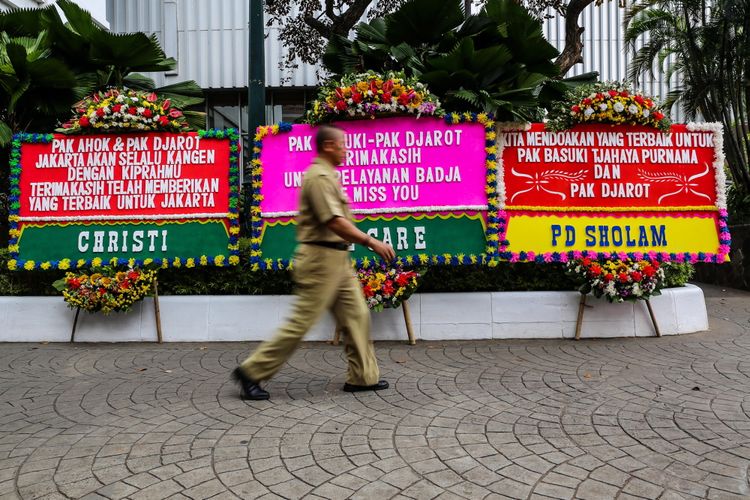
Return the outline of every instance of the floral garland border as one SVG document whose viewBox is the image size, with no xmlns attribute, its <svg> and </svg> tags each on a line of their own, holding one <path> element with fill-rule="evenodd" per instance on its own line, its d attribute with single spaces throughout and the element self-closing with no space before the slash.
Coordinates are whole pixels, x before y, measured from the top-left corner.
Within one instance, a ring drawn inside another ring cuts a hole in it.
<svg viewBox="0 0 750 500">
<path fill-rule="evenodd" d="M 731 237 L 728 227 L 728 216 L 725 191 L 726 177 L 724 170 L 725 156 L 723 152 L 723 129 L 720 123 L 703 123 L 689 122 L 686 126 L 687 131 L 705 131 L 712 132 L 714 137 L 714 160 L 713 164 L 716 193 L 716 206 L 712 209 L 718 212 L 719 246 L 716 252 L 659 252 L 653 251 L 645 253 L 637 252 L 595 252 L 591 251 L 547 252 L 540 254 L 533 252 L 500 252 L 499 257 L 510 262 L 535 262 L 539 263 L 560 262 L 586 257 L 604 260 L 611 258 L 645 259 L 659 262 L 696 263 L 700 262 L 713 263 L 722 263 L 727 261 L 731 245 Z M 532 128 L 530 123 L 507 123 L 498 124 L 498 131 L 524 131 Z M 499 164 L 498 171 L 501 181 L 504 174 L 502 156 L 505 142 L 499 137 L 497 154 Z M 537 209 L 541 211 L 568 211 L 568 209 L 536 207 L 513 207 L 521 209 Z M 503 183 L 500 194 L 501 208 L 505 209 L 506 197 Z M 570 211 L 587 211 L 588 207 L 571 207 Z M 678 210 L 665 210 L 671 212 L 685 211 L 688 207 L 682 207 Z M 706 207 L 691 207 L 707 211 Z M 613 213 L 622 212 L 614 209 Z M 605 214 L 611 211 L 600 211 Z"/>
<path fill-rule="evenodd" d="M 485 253 L 479 255 L 469 254 L 444 254 L 438 255 L 416 254 L 400 257 L 395 260 L 396 264 L 409 266 L 422 265 L 449 265 L 454 266 L 480 264 L 493 266 L 497 264 L 498 258 L 509 244 L 505 239 L 507 215 L 500 208 L 500 194 L 502 173 L 498 171 L 497 140 L 494 117 L 491 113 L 474 113 L 466 112 L 446 114 L 443 118 L 446 124 L 479 123 L 485 127 L 486 176 L 487 212 L 487 225 L 485 233 L 487 242 Z M 263 166 L 261 161 L 262 139 L 268 135 L 291 132 L 292 123 L 282 122 L 274 125 L 257 127 L 254 139 L 251 167 L 251 182 L 252 194 L 250 211 L 251 215 L 251 244 L 250 261 L 252 270 L 284 270 L 291 269 L 292 263 L 290 259 L 262 259 L 261 240 L 263 223 L 260 209 Z M 379 264 L 379 258 L 365 258 L 353 260 L 357 268 L 367 268 Z"/>
<path fill-rule="evenodd" d="M 240 261 L 239 242 L 239 190 L 240 136 L 235 128 L 201 130 L 197 131 L 198 137 L 213 139 L 228 139 L 230 147 L 229 162 L 229 210 L 227 216 L 229 223 L 229 240 L 226 255 L 182 257 L 155 259 L 150 258 L 142 259 L 113 257 L 106 260 L 100 258 L 71 260 L 66 258 L 52 261 L 36 262 L 32 260 L 23 260 L 18 258 L 18 239 L 21 233 L 18 227 L 20 220 L 19 213 L 20 207 L 21 143 L 50 143 L 54 138 L 54 134 L 19 133 L 13 136 L 10 158 L 9 237 L 9 246 L 10 258 L 7 265 L 9 270 L 58 269 L 62 270 L 101 267 L 106 265 L 138 267 L 156 265 L 164 269 L 171 267 L 191 267 L 212 265 L 219 267 L 238 265 Z M 72 222 L 80 221 L 81 217 L 70 217 L 65 219 Z M 184 219 L 188 222 L 200 219 Z"/>
</svg>

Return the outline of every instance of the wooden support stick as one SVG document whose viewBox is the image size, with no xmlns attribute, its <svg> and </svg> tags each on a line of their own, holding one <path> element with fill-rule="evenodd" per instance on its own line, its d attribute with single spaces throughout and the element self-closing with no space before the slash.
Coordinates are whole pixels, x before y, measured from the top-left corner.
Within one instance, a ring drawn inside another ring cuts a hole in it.
<svg viewBox="0 0 750 500">
<path fill-rule="evenodd" d="M 70 340 L 71 343 L 74 342 L 74 337 L 79 316 L 80 312 L 80 307 L 77 307 L 73 325 Z"/>
<path fill-rule="evenodd" d="M 403 314 L 407 330 L 408 338 L 409 345 L 415 345 L 416 343 L 411 323 L 410 314 L 408 303 L 408 299 L 402 302 Z"/>
<path fill-rule="evenodd" d="M 575 340 L 580 340 L 581 331 L 586 299 L 586 294 L 581 294 L 577 319 L 575 334 Z"/>
<path fill-rule="evenodd" d="M 158 343 L 162 344 L 162 333 L 160 317 L 160 312 L 158 296 L 158 282 L 155 278 L 154 283 L 154 299 L 155 319 L 157 331 Z"/>
<path fill-rule="evenodd" d="M 661 337 L 660 329 L 659 328 L 652 307 L 649 300 L 647 298 L 646 302 L 647 308 L 651 319 L 654 326 L 656 335 L 657 337 Z"/>
</svg>

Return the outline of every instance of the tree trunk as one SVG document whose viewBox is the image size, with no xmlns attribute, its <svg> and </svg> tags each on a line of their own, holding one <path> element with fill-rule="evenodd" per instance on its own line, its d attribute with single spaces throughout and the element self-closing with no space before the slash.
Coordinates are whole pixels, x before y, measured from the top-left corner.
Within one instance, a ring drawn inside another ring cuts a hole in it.
<svg viewBox="0 0 750 500">
<path fill-rule="evenodd" d="M 588 5 L 592 4 L 596 0 L 571 0 L 565 11 L 565 46 L 562 52 L 555 62 L 560 68 L 560 76 L 562 77 L 576 64 L 583 62 L 582 54 L 583 48 L 582 35 L 584 31 L 583 27 L 579 26 L 578 19 L 581 13 Z"/>
</svg>

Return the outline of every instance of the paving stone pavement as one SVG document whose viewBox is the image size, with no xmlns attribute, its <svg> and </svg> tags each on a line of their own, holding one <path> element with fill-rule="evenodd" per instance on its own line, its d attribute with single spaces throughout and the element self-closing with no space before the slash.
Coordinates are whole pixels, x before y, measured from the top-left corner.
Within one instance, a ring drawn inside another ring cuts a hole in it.
<svg viewBox="0 0 750 500">
<path fill-rule="evenodd" d="M 254 345 L 247 343 L 165 344 L 4 344 L 0 346 L 0 498 L 174 499 L 222 498 L 431 499 L 527 498 L 634 499 L 750 498 L 750 293 L 705 287 L 712 331 L 679 337 L 579 340 L 424 342 L 412 347 L 396 343 L 376 344 L 382 375 L 392 383 L 388 391 L 352 394 L 341 392 L 346 365 L 340 348 L 320 343 L 306 343 L 268 387 L 273 399 L 266 402 L 242 402 L 228 374 Z"/>
</svg>

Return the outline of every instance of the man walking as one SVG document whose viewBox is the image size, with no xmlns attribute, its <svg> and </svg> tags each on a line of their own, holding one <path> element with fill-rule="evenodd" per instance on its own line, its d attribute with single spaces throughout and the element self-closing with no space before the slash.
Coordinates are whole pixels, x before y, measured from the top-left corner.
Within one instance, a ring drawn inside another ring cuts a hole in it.
<svg viewBox="0 0 750 500">
<path fill-rule="evenodd" d="M 297 218 L 297 246 L 294 257 L 293 276 L 296 287 L 292 313 L 270 340 L 264 342 L 234 370 L 233 376 L 241 385 L 242 399 L 260 400 L 269 399 L 269 393 L 258 385 L 273 376 L 293 353 L 306 333 L 317 321 L 326 309 L 334 314 L 338 328 L 344 333 L 348 370 L 344 391 L 351 392 L 387 389 L 389 382 L 379 379 L 379 370 L 370 336 L 370 314 L 358 282 L 353 273 L 348 249 L 350 241 L 370 248 L 387 263 L 396 258 L 392 246 L 375 239 L 356 228 L 345 196 L 337 179 L 335 167 L 344 161 L 346 152 L 344 131 L 332 125 L 321 125 L 316 134 L 317 156 L 305 172 L 299 200 L 299 214 Z"/>
</svg>

